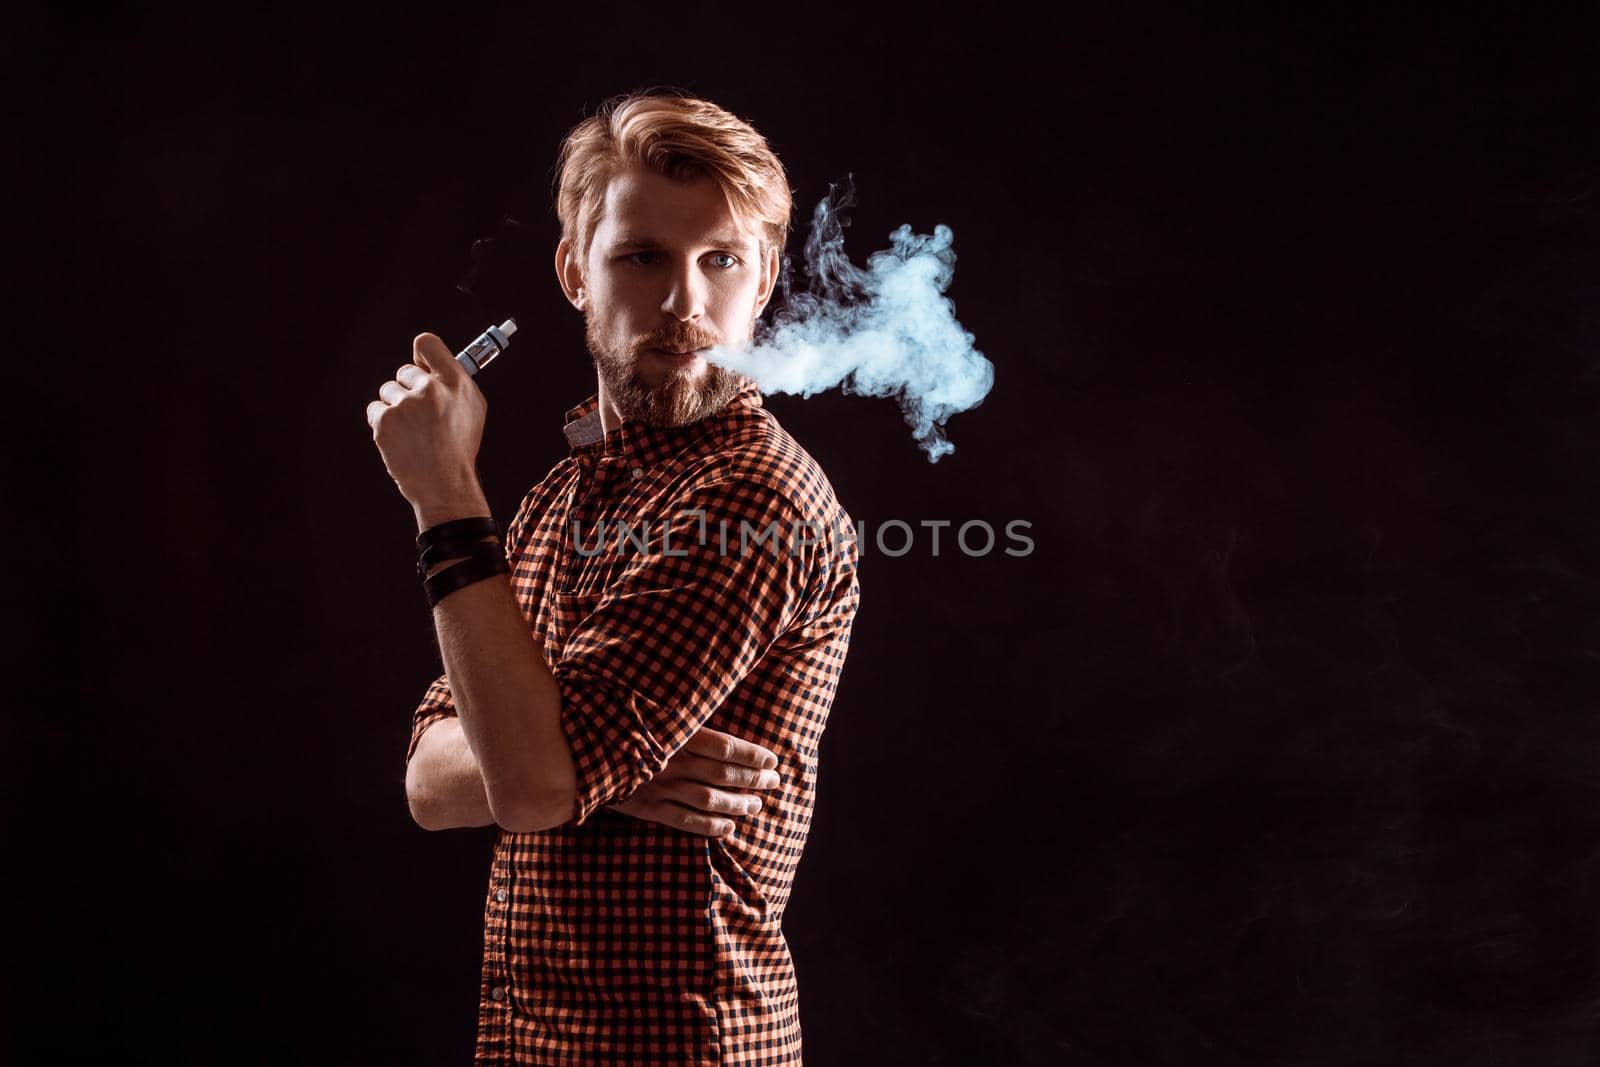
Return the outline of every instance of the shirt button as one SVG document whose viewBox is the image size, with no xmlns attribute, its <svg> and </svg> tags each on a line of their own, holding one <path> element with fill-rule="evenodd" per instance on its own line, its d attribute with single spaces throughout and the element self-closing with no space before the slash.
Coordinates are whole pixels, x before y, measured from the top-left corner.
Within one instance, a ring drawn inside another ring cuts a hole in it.
<svg viewBox="0 0 1600 1067">
<path fill-rule="evenodd" d="M 635 479 L 642 477 L 644 473 L 643 467 L 633 467 L 631 473 Z"/>
<path fill-rule="evenodd" d="M 496 1001 L 500 1001 L 504 999 L 505 993 L 504 987 L 496 986 L 491 991 L 491 997 Z"/>
<path fill-rule="evenodd" d="M 495 899 L 499 902 L 505 902 L 508 896 L 507 891 L 503 888 L 496 890 Z"/>
</svg>

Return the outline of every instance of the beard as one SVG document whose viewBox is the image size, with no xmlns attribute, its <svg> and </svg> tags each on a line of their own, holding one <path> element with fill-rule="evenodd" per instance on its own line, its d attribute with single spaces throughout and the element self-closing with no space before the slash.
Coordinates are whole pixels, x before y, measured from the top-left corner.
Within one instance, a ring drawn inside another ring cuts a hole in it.
<svg viewBox="0 0 1600 1067">
<path fill-rule="evenodd" d="M 631 351 L 620 351 L 608 343 L 591 316 L 586 315 L 586 341 L 600 378 L 621 419 L 659 427 L 675 427 L 698 421 L 724 408 L 750 380 L 745 376 L 708 363 L 703 374 L 692 376 L 692 367 L 670 367 L 661 381 L 652 386 L 639 369 L 650 347 L 674 349 L 700 348 L 718 343 L 718 339 L 690 326 L 676 324 L 669 331 L 652 335 L 634 344 Z"/>
</svg>

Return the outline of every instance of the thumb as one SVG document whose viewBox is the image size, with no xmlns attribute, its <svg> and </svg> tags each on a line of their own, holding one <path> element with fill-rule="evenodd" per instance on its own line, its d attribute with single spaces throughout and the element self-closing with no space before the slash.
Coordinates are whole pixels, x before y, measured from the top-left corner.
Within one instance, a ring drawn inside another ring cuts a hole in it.
<svg viewBox="0 0 1600 1067">
<path fill-rule="evenodd" d="M 465 370 L 455 358 L 443 341 L 435 334 L 425 332 L 416 336 L 413 343 L 413 360 L 419 366 L 438 376 L 441 380 L 452 383 L 467 375 Z"/>
</svg>

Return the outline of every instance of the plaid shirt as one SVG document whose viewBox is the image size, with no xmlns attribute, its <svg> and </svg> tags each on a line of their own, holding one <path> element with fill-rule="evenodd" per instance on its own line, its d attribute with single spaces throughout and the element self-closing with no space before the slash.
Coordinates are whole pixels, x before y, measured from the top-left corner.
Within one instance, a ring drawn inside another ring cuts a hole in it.
<svg viewBox="0 0 1600 1067">
<path fill-rule="evenodd" d="M 475 1064 L 800 1064 L 797 980 L 780 924 L 810 824 L 818 773 L 818 746 L 841 671 L 858 602 L 856 530 L 817 463 L 781 427 L 752 384 L 719 412 L 688 426 L 660 428 L 630 421 L 604 433 L 595 395 L 565 413 L 571 452 L 525 498 L 506 533 L 511 587 L 561 690 L 560 720 L 570 743 L 578 781 L 576 818 L 545 832 L 497 831 L 487 893 Z M 782 784 L 726 838 L 707 838 L 609 810 L 651 779 L 703 724 L 774 750 Z M 446 677 L 438 678 L 415 711 L 407 763 L 428 726 L 455 713 Z"/>
</svg>

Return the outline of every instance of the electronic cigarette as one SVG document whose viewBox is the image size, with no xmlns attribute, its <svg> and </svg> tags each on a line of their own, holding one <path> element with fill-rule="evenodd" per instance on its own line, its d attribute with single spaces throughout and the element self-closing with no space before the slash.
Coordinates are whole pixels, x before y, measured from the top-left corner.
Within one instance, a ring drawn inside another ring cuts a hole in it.
<svg viewBox="0 0 1600 1067">
<path fill-rule="evenodd" d="M 518 329 L 514 319 L 509 318 L 497 327 L 491 326 L 470 343 L 462 352 L 456 354 L 455 358 L 466 371 L 469 376 L 474 376 L 500 354 L 509 344 L 509 337 Z"/>
</svg>

